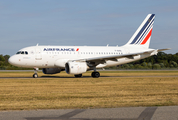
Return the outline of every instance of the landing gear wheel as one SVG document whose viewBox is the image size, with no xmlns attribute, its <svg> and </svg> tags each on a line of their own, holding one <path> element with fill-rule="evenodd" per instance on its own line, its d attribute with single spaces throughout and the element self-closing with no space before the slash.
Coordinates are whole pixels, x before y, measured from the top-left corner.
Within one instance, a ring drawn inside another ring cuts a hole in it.
<svg viewBox="0 0 178 120">
<path fill-rule="evenodd" d="M 34 70 L 33 78 L 37 78 L 38 76 L 37 72 L 39 69 L 35 67 Z"/>
<path fill-rule="evenodd" d="M 98 72 L 92 72 L 91 76 L 94 78 L 96 78 L 100 77 L 100 73 Z"/>
<path fill-rule="evenodd" d="M 37 78 L 38 76 L 38 74 L 36 72 L 34 75 L 33 73 L 33 78 Z"/>
<path fill-rule="evenodd" d="M 79 75 L 73 75 L 76 77 L 82 77 L 82 74 L 77 74 Z"/>
</svg>

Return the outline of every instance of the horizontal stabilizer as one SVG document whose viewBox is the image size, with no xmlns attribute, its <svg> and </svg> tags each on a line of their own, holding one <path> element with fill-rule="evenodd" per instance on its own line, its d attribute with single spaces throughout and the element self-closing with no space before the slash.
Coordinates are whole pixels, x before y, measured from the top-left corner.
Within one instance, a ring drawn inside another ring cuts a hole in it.
<svg viewBox="0 0 178 120">
<path fill-rule="evenodd" d="M 167 48 L 165 49 L 158 49 L 158 53 L 159 52 L 167 50 L 170 50 L 172 48 Z"/>
</svg>

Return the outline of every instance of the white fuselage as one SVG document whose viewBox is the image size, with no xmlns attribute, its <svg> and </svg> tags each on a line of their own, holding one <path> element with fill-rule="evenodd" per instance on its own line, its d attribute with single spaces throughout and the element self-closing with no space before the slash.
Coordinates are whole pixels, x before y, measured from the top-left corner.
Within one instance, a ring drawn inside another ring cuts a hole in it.
<svg viewBox="0 0 178 120">
<path fill-rule="evenodd" d="M 102 46 L 104 47 L 96 46 L 34 46 L 30 47 L 27 47 L 20 50 L 19 50 L 21 53 L 13 55 L 9 60 L 10 63 L 16 66 L 22 67 L 33 68 L 57 68 L 55 67 L 65 68 L 65 63 L 72 60 L 86 59 L 89 58 L 101 57 L 106 56 L 121 55 L 147 51 L 153 49 L 147 49 L 139 48 L 141 49 L 135 48 L 130 48 L 122 46 L 123 47 L 112 47 Z M 105 62 L 96 66 L 96 68 L 101 68 L 105 67 L 118 65 L 123 64 L 141 59 L 151 56 L 150 54 L 146 54 L 142 55 L 138 55 L 131 58 L 127 57 L 125 57 L 117 59 L 109 60 L 105 60 Z M 22 54 L 23 51 L 24 54 Z"/>
</svg>

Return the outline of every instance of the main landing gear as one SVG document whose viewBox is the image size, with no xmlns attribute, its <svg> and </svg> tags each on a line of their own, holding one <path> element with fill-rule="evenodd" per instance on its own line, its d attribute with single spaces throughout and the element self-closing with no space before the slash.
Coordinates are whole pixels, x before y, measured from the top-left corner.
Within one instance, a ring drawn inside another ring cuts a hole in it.
<svg viewBox="0 0 178 120">
<path fill-rule="evenodd" d="M 91 75 L 93 78 L 97 78 L 100 77 L 100 73 L 96 71 L 96 67 L 94 67 L 94 72 L 91 73 Z"/>
<path fill-rule="evenodd" d="M 97 78 L 100 77 L 100 73 L 96 71 L 94 73 L 93 71 L 91 75 L 93 78 Z"/>
<path fill-rule="evenodd" d="M 94 73 L 93 71 L 91 75 L 93 78 L 97 78 L 100 77 L 100 73 L 96 71 Z M 73 75 L 76 76 L 74 77 L 78 78 L 82 77 L 82 74 Z M 34 75 L 35 75 L 35 74 L 34 73 Z"/>
<path fill-rule="evenodd" d="M 38 76 L 37 72 L 39 69 L 38 68 L 34 68 L 34 71 L 33 78 L 37 78 Z"/>
</svg>

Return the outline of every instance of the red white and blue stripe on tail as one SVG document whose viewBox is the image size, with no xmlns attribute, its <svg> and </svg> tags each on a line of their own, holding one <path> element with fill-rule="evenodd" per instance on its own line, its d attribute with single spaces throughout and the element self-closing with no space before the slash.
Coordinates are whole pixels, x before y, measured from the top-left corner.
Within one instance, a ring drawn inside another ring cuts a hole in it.
<svg viewBox="0 0 178 120">
<path fill-rule="evenodd" d="M 145 45 L 148 49 L 149 45 L 152 32 L 153 26 L 155 15 L 156 14 L 148 14 L 144 21 L 142 23 L 134 34 L 126 45 L 140 45 L 144 46 Z"/>
</svg>

